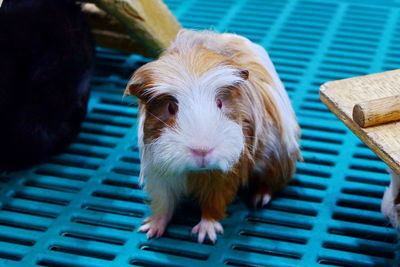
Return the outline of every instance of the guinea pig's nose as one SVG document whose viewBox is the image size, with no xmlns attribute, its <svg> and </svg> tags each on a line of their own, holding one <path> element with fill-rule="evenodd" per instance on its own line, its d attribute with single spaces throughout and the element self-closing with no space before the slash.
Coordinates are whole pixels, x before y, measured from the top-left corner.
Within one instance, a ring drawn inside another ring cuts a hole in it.
<svg viewBox="0 0 400 267">
<path fill-rule="evenodd" d="M 205 157 L 213 151 L 213 149 L 198 149 L 190 148 L 191 153 L 195 156 L 200 157 Z"/>
</svg>

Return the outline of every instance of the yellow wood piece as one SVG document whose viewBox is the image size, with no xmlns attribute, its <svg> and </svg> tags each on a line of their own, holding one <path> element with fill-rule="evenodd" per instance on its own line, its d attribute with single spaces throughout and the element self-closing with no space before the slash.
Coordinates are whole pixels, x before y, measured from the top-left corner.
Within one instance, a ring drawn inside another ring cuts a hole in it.
<svg viewBox="0 0 400 267">
<path fill-rule="evenodd" d="M 113 0 L 98 0 L 93 2 L 100 8 L 105 11 L 126 27 L 129 36 L 144 46 L 153 57 L 157 57 L 175 38 L 181 27 L 166 5 L 160 0 L 121 0 L 117 1 Z"/>
<path fill-rule="evenodd" d="M 139 42 L 131 38 L 128 34 L 126 27 L 123 25 L 113 17 L 109 15 L 104 11 L 99 9 L 95 4 L 89 3 L 83 3 L 82 6 L 82 11 L 86 16 L 91 27 L 91 31 L 96 43 L 96 45 L 112 49 L 115 49 L 130 53 L 140 54 L 146 57 L 150 57 L 154 56 L 152 52 L 148 50 L 146 46 Z"/>
<path fill-rule="evenodd" d="M 120 23 L 112 16 L 108 14 L 104 11 L 98 8 L 95 4 L 89 3 L 83 3 L 81 9 L 84 14 L 88 20 L 89 23 L 92 29 L 107 31 L 108 31 L 127 34 L 127 30 L 125 26 Z"/>
<path fill-rule="evenodd" d="M 352 120 L 352 111 L 355 104 L 380 98 L 394 96 L 400 94 L 400 70 L 396 70 L 375 74 L 324 83 L 320 88 L 320 97 L 323 103 L 342 121 L 396 173 L 400 175 L 400 122 L 395 122 L 366 128 L 362 128 Z"/>
<path fill-rule="evenodd" d="M 124 52 L 131 53 L 139 54 L 146 57 L 151 57 L 154 55 L 149 51 L 148 51 L 146 47 L 134 40 L 129 37 L 128 35 L 115 32 L 92 29 L 92 34 L 95 40 L 96 44 L 103 47 L 112 49 L 116 49 Z"/>
<path fill-rule="evenodd" d="M 396 95 L 398 96 L 393 96 L 376 99 L 356 104 L 353 110 L 353 119 L 356 123 L 362 127 L 369 127 L 400 120 L 400 95 Z"/>
</svg>

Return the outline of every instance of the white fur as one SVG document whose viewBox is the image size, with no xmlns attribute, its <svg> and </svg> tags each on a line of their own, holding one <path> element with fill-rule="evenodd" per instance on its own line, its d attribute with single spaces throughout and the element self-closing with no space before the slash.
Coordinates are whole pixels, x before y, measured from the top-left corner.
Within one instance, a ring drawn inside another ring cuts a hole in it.
<svg viewBox="0 0 400 267">
<path fill-rule="evenodd" d="M 393 173 L 392 174 L 392 179 L 390 185 L 386 190 L 383 197 L 381 207 L 381 211 L 389 220 L 393 226 L 399 230 L 400 230 L 400 205 L 395 205 L 394 202 L 399 193 L 400 187 L 400 176 Z"/>
<path fill-rule="evenodd" d="M 244 81 L 239 75 L 237 69 L 227 66 L 214 69 L 198 77 L 193 74 L 183 65 L 178 62 L 170 62 L 173 68 L 179 69 L 179 77 L 163 77 L 167 82 L 156 85 L 148 90 L 153 97 L 162 94 L 168 94 L 173 96 L 178 100 L 179 106 L 175 128 L 164 128 L 163 134 L 143 151 L 149 156 L 141 158 L 145 165 L 149 165 L 149 169 L 157 168 L 158 176 L 164 176 L 179 175 L 188 170 L 198 169 L 190 150 L 191 148 L 195 149 L 208 148 L 213 150 L 208 159 L 210 163 L 208 169 L 220 169 L 227 172 L 239 158 L 244 146 L 244 139 L 241 127 L 236 123 L 228 119 L 221 110 L 217 108 L 216 101 L 219 90 L 223 87 L 230 86 Z M 139 127 L 143 127 L 143 116 L 140 120 Z M 139 139 L 143 136 L 142 129 L 139 129 Z M 141 173 L 142 178 L 147 174 Z"/>
<path fill-rule="evenodd" d="M 146 170 L 157 170 L 156 176 L 164 176 L 177 175 L 196 167 L 195 161 L 190 153 L 189 148 L 215 148 L 209 159 L 211 164 L 208 168 L 218 168 L 227 172 L 239 157 L 243 148 L 244 140 L 240 126 L 226 118 L 216 105 L 216 97 L 222 87 L 230 86 L 244 81 L 239 75 L 237 68 L 223 66 L 206 73 L 200 77 L 196 77 L 182 62 L 165 62 L 170 68 L 174 68 L 177 75 L 172 77 L 163 76 L 164 83 L 155 85 L 146 91 L 154 97 L 163 94 L 168 94 L 173 96 L 178 100 L 179 110 L 175 129 L 165 128 L 162 136 L 144 149 L 143 138 L 143 130 L 145 118 L 145 112 L 141 112 L 139 120 L 138 131 L 139 149 L 143 166 L 149 166 L 142 168 L 139 181 L 143 184 L 145 176 L 153 176 Z"/>
<path fill-rule="evenodd" d="M 264 48 L 260 45 L 249 42 L 250 46 L 253 50 L 260 58 L 262 63 L 268 71 L 272 78 L 274 83 L 274 87 L 269 86 L 271 85 L 266 85 L 269 89 L 274 99 L 274 103 L 276 104 L 281 120 L 285 126 L 286 131 L 284 133 L 283 140 L 287 143 L 288 149 L 288 153 L 292 153 L 293 151 L 297 151 L 299 147 L 297 136 L 298 129 L 297 124 L 296 117 L 286 90 L 276 71 L 276 70 L 268 54 Z"/>
</svg>

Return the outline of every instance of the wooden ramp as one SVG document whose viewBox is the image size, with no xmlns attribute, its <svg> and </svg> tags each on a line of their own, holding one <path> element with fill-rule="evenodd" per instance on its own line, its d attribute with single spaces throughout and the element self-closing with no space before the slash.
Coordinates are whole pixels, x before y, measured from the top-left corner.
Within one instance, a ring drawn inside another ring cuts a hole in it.
<svg viewBox="0 0 400 267">
<path fill-rule="evenodd" d="M 320 97 L 323 103 L 361 139 L 396 173 L 400 175 L 400 122 L 394 122 L 367 128 L 360 127 L 352 118 L 352 113 L 354 105 L 361 102 L 398 95 L 400 94 L 400 70 L 395 70 L 386 72 L 358 77 L 328 82 L 322 85 L 320 89 Z"/>
</svg>

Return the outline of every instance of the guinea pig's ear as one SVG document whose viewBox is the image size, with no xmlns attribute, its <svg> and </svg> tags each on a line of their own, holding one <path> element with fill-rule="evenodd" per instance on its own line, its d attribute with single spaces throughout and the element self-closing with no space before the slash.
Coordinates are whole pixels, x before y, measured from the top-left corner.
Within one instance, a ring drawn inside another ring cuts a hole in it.
<svg viewBox="0 0 400 267">
<path fill-rule="evenodd" d="M 143 93 L 143 83 L 140 81 L 135 80 L 137 79 L 132 78 L 128 83 L 126 88 L 124 92 L 124 95 L 132 95 L 137 97 L 140 99 L 144 98 L 143 97 L 142 95 Z"/>
<path fill-rule="evenodd" d="M 146 79 L 146 72 L 139 69 L 139 70 L 135 72 L 131 79 L 130 79 L 124 92 L 124 95 L 131 95 L 135 96 L 146 103 L 149 97 L 146 93 L 144 89 L 148 88 L 148 79 Z"/>
</svg>

